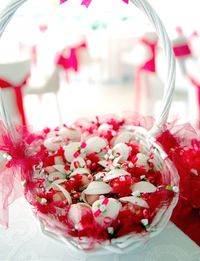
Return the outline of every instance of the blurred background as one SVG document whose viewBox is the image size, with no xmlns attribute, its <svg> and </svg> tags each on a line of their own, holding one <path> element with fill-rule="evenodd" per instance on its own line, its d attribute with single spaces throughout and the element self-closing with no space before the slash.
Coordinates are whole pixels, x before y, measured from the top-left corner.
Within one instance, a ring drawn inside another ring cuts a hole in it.
<svg viewBox="0 0 200 261">
<path fill-rule="evenodd" d="M 89 8 L 80 5 L 80 0 L 69 0 L 59 7 L 59 0 L 29 0 L 17 11 L 7 28 L 0 41 L 0 84 L 3 100 L 7 110 L 14 122 L 26 124 L 36 130 L 46 127 L 55 127 L 64 122 L 69 125 L 79 117 L 92 117 L 99 114 L 110 113 L 120 114 L 124 111 L 133 111 L 142 115 L 151 115 L 156 117 L 160 110 L 162 94 L 166 80 L 166 70 L 167 66 L 160 41 L 146 17 L 132 4 L 127 5 L 120 0 L 93 0 Z M 195 127 L 199 127 L 200 113 L 200 32 L 199 3 L 195 0 L 170 0 L 166 1 L 154 0 L 149 0 L 163 21 L 171 40 L 177 64 L 176 86 L 170 116 L 171 120 L 178 119 L 182 122 L 189 121 Z M 4 0 L 0 5 L 0 11 L 5 7 L 9 0 Z"/>
</svg>

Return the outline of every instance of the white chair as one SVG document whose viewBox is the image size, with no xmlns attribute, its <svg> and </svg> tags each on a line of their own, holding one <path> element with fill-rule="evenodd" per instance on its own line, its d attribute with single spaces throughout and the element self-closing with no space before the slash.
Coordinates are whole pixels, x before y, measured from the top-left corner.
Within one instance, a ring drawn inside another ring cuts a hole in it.
<svg viewBox="0 0 200 261">
<path fill-rule="evenodd" d="M 41 103 L 42 101 L 42 96 L 49 93 L 53 94 L 55 97 L 56 106 L 58 114 L 59 122 L 59 124 L 62 124 L 62 118 L 60 109 L 59 104 L 58 97 L 58 93 L 60 86 L 60 80 L 59 73 L 59 69 L 55 67 L 49 75 L 43 76 L 45 75 L 41 76 L 39 74 L 39 70 L 38 70 L 34 73 L 35 75 L 30 79 L 28 88 L 26 88 L 26 95 L 37 95 Z"/>
<path fill-rule="evenodd" d="M 175 36 L 172 40 L 172 46 L 173 44 L 174 51 L 176 58 L 176 85 L 174 95 L 174 101 L 171 108 L 171 116 L 175 117 L 180 118 L 184 121 L 190 121 L 193 117 L 191 114 L 191 106 L 190 102 L 191 98 L 190 97 L 193 90 L 191 89 L 191 85 L 188 80 L 188 75 L 187 68 L 186 64 L 191 60 L 193 60 L 192 55 L 190 52 L 189 45 L 189 41 L 187 37 L 185 37 L 182 33 L 180 34 Z M 162 67 L 163 62 L 163 58 L 164 58 L 162 53 L 159 53 L 157 59 L 157 63 L 158 73 L 163 82 L 165 81 L 165 75 L 164 77 L 165 72 L 163 66 Z M 193 98 L 193 93 L 192 96 Z"/>
<path fill-rule="evenodd" d="M 194 58 L 195 59 L 190 59 L 186 61 L 186 70 L 188 78 L 187 80 L 188 82 L 188 110 L 189 118 L 190 122 L 196 126 L 200 127 L 200 105 L 198 99 L 199 99 L 198 94 L 199 96 L 198 90 L 199 92 L 198 88 L 200 88 L 200 62 L 199 58 L 198 60 Z M 192 79 L 196 82 L 195 83 L 194 85 L 190 79 Z"/>
<path fill-rule="evenodd" d="M 133 66 L 134 74 L 134 96 L 133 110 L 143 115 L 153 115 L 154 111 L 155 102 L 161 98 L 162 88 L 162 83 L 156 73 L 147 69 L 140 69 L 148 62 L 153 58 L 153 54 L 151 49 L 150 44 L 156 44 L 157 40 L 157 35 L 153 32 L 149 32 L 141 36 L 133 47 L 131 51 L 126 53 L 122 57 L 122 61 L 125 63 Z M 146 44 L 143 39 L 147 41 Z"/>
<path fill-rule="evenodd" d="M 12 61 L 6 62 L 1 62 L 0 60 L 0 80 L 6 83 L 4 85 L 1 81 L 1 84 L 2 94 L 4 102 L 6 106 L 6 110 L 8 114 L 12 117 L 12 121 L 15 123 L 21 124 L 25 124 L 25 119 L 23 107 L 23 95 L 24 89 L 21 88 L 22 87 L 26 85 L 26 81 L 30 75 L 30 71 L 31 63 L 30 59 L 25 59 L 27 60 L 22 60 L 11 62 Z M 12 88 L 19 88 L 16 93 L 16 89 Z M 20 105 L 18 104 L 21 103 Z"/>
</svg>

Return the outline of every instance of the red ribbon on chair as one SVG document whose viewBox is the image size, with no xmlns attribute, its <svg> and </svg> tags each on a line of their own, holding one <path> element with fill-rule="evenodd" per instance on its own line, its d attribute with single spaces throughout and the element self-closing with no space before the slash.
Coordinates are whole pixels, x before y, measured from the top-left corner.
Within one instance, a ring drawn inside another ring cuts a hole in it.
<svg viewBox="0 0 200 261">
<path fill-rule="evenodd" d="M 199 117 L 198 122 L 198 126 L 200 129 L 200 83 L 192 77 L 190 76 L 188 76 L 188 78 L 193 85 L 194 87 L 195 85 L 197 92 L 198 104 L 198 108 L 199 112 L 198 110 Z"/>
<path fill-rule="evenodd" d="M 173 47 L 174 55 L 178 58 L 183 58 L 191 55 L 192 53 L 189 45 L 184 35 L 183 28 L 179 26 L 175 28 L 177 29 L 176 30 L 178 34 L 178 36 L 183 38 L 184 41 L 184 39 L 186 40 L 182 43 L 175 43 Z"/>
<path fill-rule="evenodd" d="M 190 56 L 191 55 L 191 51 L 189 46 L 188 43 L 182 43 L 184 44 L 176 45 L 173 47 L 174 53 L 177 58 Z"/>
<path fill-rule="evenodd" d="M 63 53 L 59 54 L 57 59 L 56 61 L 56 65 L 60 65 L 64 70 L 72 69 L 76 72 L 79 71 L 79 61 L 77 53 L 78 50 L 82 48 L 87 48 L 87 46 L 85 42 L 84 42 L 79 45 L 75 47 L 70 48 L 70 52 L 68 57 L 66 57 Z"/>
<path fill-rule="evenodd" d="M 22 87 L 25 86 L 29 77 L 28 75 L 19 85 L 13 85 L 13 83 L 11 83 L 3 79 L 0 79 L 0 88 L 4 89 L 7 88 L 12 88 L 14 90 L 17 104 L 18 109 L 21 117 L 22 123 L 25 127 L 26 125 L 26 118 L 25 116 L 23 102 Z"/>
<path fill-rule="evenodd" d="M 150 59 L 149 59 L 137 69 L 136 76 L 136 84 L 135 91 L 136 95 L 135 96 L 135 100 L 134 104 L 135 108 L 134 111 L 139 112 L 139 108 L 141 92 L 141 73 L 144 71 L 152 73 L 155 73 L 156 71 L 156 64 L 155 60 L 156 56 L 157 40 L 154 42 L 148 41 L 147 39 L 143 38 L 140 41 L 141 43 L 145 45 L 149 48 L 152 55 Z"/>
<path fill-rule="evenodd" d="M 182 44 L 181 44 L 173 47 L 174 53 L 177 58 L 185 58 L 192 55 L 192 53 L 188 43 L 187 42 Z M 197 91 L 198 107 L 199 107 L 198 110 L 199 117 L 198 122 L 198 126 L 200 129 L 200 83 L 191 76 L 189 75 L 187 75 L 187 77 L 192 84 L 196 89 Z"/>
</svg>

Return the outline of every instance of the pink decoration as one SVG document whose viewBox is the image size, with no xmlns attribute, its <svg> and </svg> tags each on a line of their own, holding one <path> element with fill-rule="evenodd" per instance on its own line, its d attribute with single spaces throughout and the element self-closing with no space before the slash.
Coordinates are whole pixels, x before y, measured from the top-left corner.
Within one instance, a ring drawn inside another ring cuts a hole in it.
<svg viewBox="0 0 200 261">
<path fill-rule="evenodd" d="M 189 45 L 186 43 L 178 45 L 177 45 L 173 47 L 174 52 L 175 56 L 179 58 L 182 57 L 186 57 L 191 55 L 191 51 Z"/>
<path fill-rule="evenodd" d="M 84 5 L 88 8 L 92 1 L 93 0 L 83 0 L 81 4 L 82 5 Z"/>
<path fill-rule="evenodd" d="M 87 7 L 88 8 L 92 1 L 93 0 L 82 0 L 81 5 L 83 5 Z M 66 2 L 68 0 L 60 0 L 60 4 L 62 4 Z M 128 4 L 129 2 L 129 0 L 121 0 L 125 3 Z"/>
<path fill-rule="evenodd" d="M 141 43 L 147 46 L 150 50 L 152 55 L 150 59 L 149 59 L 137 69 L 136 76 L 136 82 L 135 87 L 136 85 L 134 104 L 134 111 L 139 112 L 139 110 L 141 98 L 140 99 L 141 93 L 141 87 L 142 89 L 141 82 L 141 75 L 143 71 L 146 71 L 148 73 L 155 73 L 156 71 L 156 65 L 155 60 L 156 56 L 157 40 L 155 42 L 151 42 L 147 40 L 149 39 L 142 38 L 141 41 Z"/>
<path fill-rule="evenodd" d="M 60 0 L 60 4 L 62 4 L 66 2 L 68 0 Z"/>
</svg>

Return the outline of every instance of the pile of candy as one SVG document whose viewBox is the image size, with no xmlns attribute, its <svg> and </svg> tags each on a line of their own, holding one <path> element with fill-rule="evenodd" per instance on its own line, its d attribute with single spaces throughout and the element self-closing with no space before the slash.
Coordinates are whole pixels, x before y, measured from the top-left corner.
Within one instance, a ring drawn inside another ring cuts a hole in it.
<svg viewBox="0 0 200 261">
<path fill-rule="evenodd" d="M 134 136 L 132 132 L 128 131 L 124 128 L 125 120 L 114 118 L 108 118 L 101 121 L 97 117 L 97 121 L 78 122 L 71 128 L 64 126 L 55 130 L 45 129 L 43 133 L 43 138 L 37 153 L 38 163 L 33 166 L 32 175 L 25 179 L 24 185 L 25 189 L 25 195 L 30 204 L 34 207 L 35 212 L 46 216 L 51 224 L 60 224 L 62 227 L 62 234 L 78 237 L 85 237 L 100 241 L 119 237 L 132 232 L 139 233 L 150 230 L 151 223 L 157 212 L 163 205 L 168 206 L 176 192 L 178 192 L 178 187 L 167 183 L 163 177 L 165 169 L 164 162 L 159 162 L 155 155 L 153 148 L 144 149 L 144 145 L 139 138 Z"/>
</svg>

